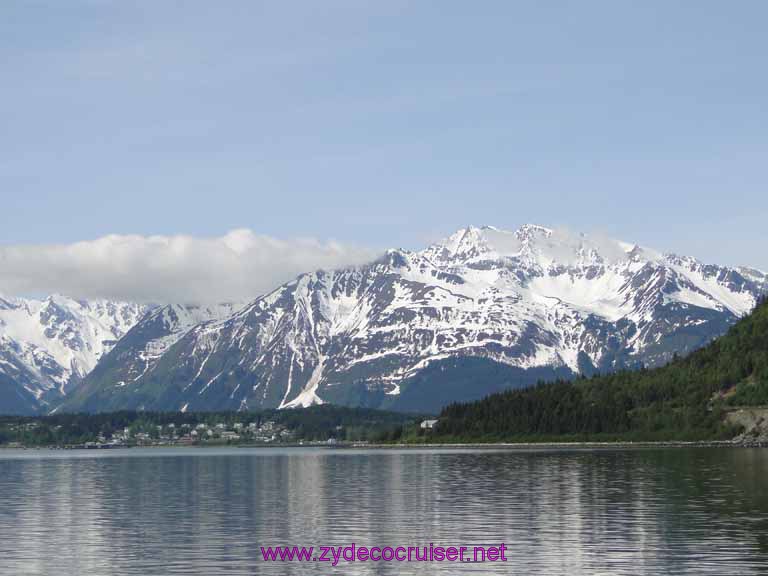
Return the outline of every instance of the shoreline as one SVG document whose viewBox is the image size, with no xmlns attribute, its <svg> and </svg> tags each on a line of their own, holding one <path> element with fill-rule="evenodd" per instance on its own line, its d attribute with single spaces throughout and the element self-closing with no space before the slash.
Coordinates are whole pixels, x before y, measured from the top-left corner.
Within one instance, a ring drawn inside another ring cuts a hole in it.
<svg viewBox="0 0 768 576">
<path fill-rule="evenodd" d="M 476 449 L 489 448 L 528 449 L 559 449 L 576 448 L 587 449 L 638 448 L 742 448 L 768 448 L 768 442 L 736 442 L 728 440 L 713 440 L 711 441 L 613 441 L 599 442 L 595 441 L 583 442 L 579 441 L 569 442 L 555 442 L 551 441 L 539 442 L 505 442 L 483 443 L 436 443 L 414 444 L 371 444 L 360 447 L 380 449 L 395 448 L 466 448 Z"/>
<path fill-rule="evenodd" d="M 768 442 L 764 441 L 749 442 L 728 440 L 713 440 L 709 441 L 607 441 L 603 442 L 591 441 L 558 442 L 554 441 L 539 442 L 449 443 L 429 443 L 417 444 L 409 443 L 385 444 L 379 443 L 341 442 L 335 444 L 317 443 L 300 444 L 296 443 L 258 445 L 260 444 L 166 445 L 92 447 L 74 446 L 0 446 L 2 450 L 58 450 L 63 451 L 78 450 L 98 452 L 102 451 L 131 450 L 137 448 L 161 449 L 165 448 L 200 449 L 228 448 L 235 449 L 271 449 L 320 448 L 330 450 L 366 449 L 379 450 L 459 449 L 482 450 L 496 450 L 500 449 L 515 450 L 594 450 L 666 448 L 768 448 Z"/>
</svg>

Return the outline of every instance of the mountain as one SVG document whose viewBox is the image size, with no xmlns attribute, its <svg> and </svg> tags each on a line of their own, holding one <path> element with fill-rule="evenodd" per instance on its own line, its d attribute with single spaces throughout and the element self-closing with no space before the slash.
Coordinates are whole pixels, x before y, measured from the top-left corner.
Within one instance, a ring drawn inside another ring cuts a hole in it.
<svg viewBox="0 0 768 576">
<path fill-rule="evenodd" d="M 42 300 L 0 297 L 0 405 L 2 413 L 32 413 L 53 403 L 73 389 L 94 367 L 98 361 L 138 320 L 147 310 L 146 306 L 135 304 L 102 300 L 90 301 L 77 301 L 61 296 L 55 295 Z"/>
<path fill-rule="evenodd" d="M 171 304 L 155 308 L 145 315 L 114 347 L 96 366 L 89 375 L 88 381 L 72 392 L 70 402 L 75 403 L 91 394 L 94 382 L 109 382 L 120 388 L 132 385 L 148 373 L 170 348 L 191 329 L 199 324 L 213 320 L 222 320 L 232 315 L 243 304 L 224 303 L 216 305 L 187 305 Z"/>
<path fill-rule="evenodd" d="M 706 265 L 692 258 L 668 255 L 614 240 L 526 225 L 511 233 L 493 228 L 466 228 L 422 251 L 391 250 L 370 265 L 342 270 L 307 273 L 227 316 L 199 323 L 151 354 L 151 362 L 143 362 L 141 353 L 157 335 L 151 328 L 137 325 L 103 361 L 104 365 L 89 375 L 61 409 L 97 411 L 124 408 L 155 410 L 206 410 L 284 408 L 329 403 L 406 410 L 438 410 L 450 401 L 475 399 L 504 388 L 528 386 L 540 379 L 562 378 L 632 367 L 653 366 L 707 344 L 753 308 L 757 297 L 768 289 L 768 277 L 761 271 Z"/>
<path fill-rule="evenodd" d="M 555 439 L 700 440 L 732 437 L 743 428 L 750 428 L 739 438 L 743 441 L 768 442 L 768 425 L 765 407 L 768 403 L 768 298 L 720 338 L 684 358 L 677 358 L 665 366 L 651 370 L 625 371 L 572 382 L 561 381 L 521 390 L 506 391 L 473 403 L 449 405 L 440 415 L 437 428 L 430 436 L 430 441 L 457 441 Z"/>
</svg>

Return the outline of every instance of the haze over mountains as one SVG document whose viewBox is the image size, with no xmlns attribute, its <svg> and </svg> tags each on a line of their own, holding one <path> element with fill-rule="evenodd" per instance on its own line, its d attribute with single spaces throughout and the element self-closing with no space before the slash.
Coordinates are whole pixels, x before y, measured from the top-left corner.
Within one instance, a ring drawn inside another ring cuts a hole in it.
<svg viewBox="0 0 768 576">
<path fill-rule="evenodd" d="M 59 410 L 188 410 L 288 408 L 326 402 L 406 410 L 437 410 L 451 401 L 476 399 L 502 388 L 530 385 L 538 379 L 645 365 L 655 366 L 707 343 L 752 309 L 758 296 L 768 291 L 768 276 L 759 270 L 706 265 L 692 258 L 661 254 L 632 244 L 527 225 L 515 231 L 469 227 L 420 252 L 392 250 L 374 263 L 347 269 L 308 273 L 248 303 L 204 307 L 175 305 L 151 308 L 130 304 L 79 304 L 87 317 L 104 323 L 104 306 L 115 311 L 106 318 L 121 318 L 95 331 L 87 321 L 66 323 L 67 338 L 53 337 L 62 331 L 63 316 L 30 312 L 23 325 L 38 323 L 45 340 L 19 325 L 20 312 L 26 300 L 0 301 L 0 364 L 1 412 L 47 410 L 60 405 Z M 31 346 L 52 365 L 44 371 Z M 81 358 L 81 350 L 88 350 L 87 362 Z M 8 398 L 24 398 L 14 404 Z"/>
</svg>

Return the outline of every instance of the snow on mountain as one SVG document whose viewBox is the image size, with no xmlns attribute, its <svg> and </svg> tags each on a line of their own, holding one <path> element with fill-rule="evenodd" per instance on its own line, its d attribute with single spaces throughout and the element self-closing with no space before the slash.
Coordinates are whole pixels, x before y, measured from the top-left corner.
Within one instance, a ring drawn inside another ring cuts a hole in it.
<svg viewBox="0 0 768 576">
<path fill-rule="evenodd" d="M 48 399 L 65 394 L 94 368 L 97 362 L 138 320 L 148 309 L 143 305 L 99 300 L 86 302 L 73 300 L 59 295 L 54 295 L 42 300 L 0 297 L 0 372 L 6 382 L 13 382 L 24 390 L 17 394 L 45 403 Z"/>
<path fill-rule="evenodd" d="M 90 380 L 107 379 L 119 388 L 131 386 L 151 370 L 167 351 L 193 327 L 212 321 L 226 319 L 243 305 L 231 302 L 215 305 L 187 305 L 171 304 L 156 308 L 144 316 L 116 345 L 98 364 L 90 375 Z M 90 389 L 87 381 L 72 393 L 76 398 L 88 394 Z"/>
<path fill-rule="evenodd" d="M 478 397 L 499 386 L 530 384 L 538 378 L 662 363 L 676 353 L 684 353 L 708 342 L 754 306 L 757 297 L 768 288 L 768 277 L 760 271 L 705 265 L 691 258 L 668 255 L 615 240 L 527 225 L 512 233 L 498 229 L 469 227 L 422 251 L 391 250 L 382 259 L 363 267 L 306 274 L 219 320 L 205 321 L 166 341 L 156 335 L 142 341 L 139 326 L 129 334 L 137 340 L 125 349 L 124 365 L 135 366 L 123 377 L 110 370 L 95 370 L 65 409 L 97 410 L 127 408 L 176 410 L 286 408 L 326 402 L 405 409 L 435 409 L 449 401 Z"/>
</svg>

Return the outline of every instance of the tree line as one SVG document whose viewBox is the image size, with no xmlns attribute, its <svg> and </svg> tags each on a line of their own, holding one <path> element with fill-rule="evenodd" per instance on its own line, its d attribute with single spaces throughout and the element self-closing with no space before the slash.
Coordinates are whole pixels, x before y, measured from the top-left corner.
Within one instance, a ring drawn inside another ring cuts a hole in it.
<svg viewBox="0 0 768 576">
<path fill-rule="evenodd" d="M 453 404 L 443 409 L 433 439 L 451 440 L 484 441 L 539 438 L 544 439 L 568 437 L 585 439 L 690 440 L 728 438 L 738 432 L 724 423 L 723 414 L 729 407 L 768 405 L 768 301 L 763 297 L 750 315 L 740 320 L 723 336 L 684 358 L 675 358 L 665 367 L 582 377 L 573 382 L 561 380 L 492 395 L 478 402 Z"/>
<path fill-rule="evenodd" d="M 321 405 L 297 410 L 268 410 L 252 412 L 146 412 L 124 411 L 97 413 L 66 413 L 43 416 L 0 416 L 0 444 L 17 443 L 27 446 L 77 445 L 95 441 L 100 437 L 108 438 L 128 428 L 135 432 L 147 432 L 156 431 L 158 426 L 168 427 L 172 423 L 177 429 L 187 425 L 193 428 L 199 424 L 215 425 L 223 424 L 230 429 L 236 422 L 247 426 L 254 422 L 258 427 L 269 421 L 282 426 L 293 432 L 296 439 L 311 441 L 323 441 L 333 438 L 344 441 L 385 441 L 400 436 L 404 427 L 412 426 L 415 416 L 413 415 L 362 408 L 352 408 L 329 405 Z"/>
</svg>

